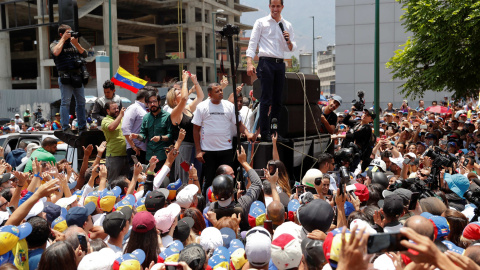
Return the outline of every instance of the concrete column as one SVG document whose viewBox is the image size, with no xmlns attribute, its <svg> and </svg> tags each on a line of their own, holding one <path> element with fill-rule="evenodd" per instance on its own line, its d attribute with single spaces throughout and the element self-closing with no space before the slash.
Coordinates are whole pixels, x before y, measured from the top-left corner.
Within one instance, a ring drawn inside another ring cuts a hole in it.
<svg viewBox="0 0 480 270">
<path fill-rule="evenodd" d="M 4 31 L 6 32 L 0 32 L 0 58 L 4 64 L 0 66 L 0 89 L 12 89 L 12 78 L 11 63 L 10 40 L 9 32 Z"/>
<path fill-rule="evenodd" d="M 41 27 L 37 28 L 37 40 L 38 60 L 37 58 L 38 66 L 37 89 L 51 89 L 51 84 L 50 71 L 48 66 L 42 66 L 42 62 L 45 60 L 50 59 L 51 56 L 49 46 L 49 28 L 50 27 L 46 26 Z"/>
<path fill-rule="evenodd" d="M 166 59 L 166 44 L 165 37 L 157 37 L 155 41 L 155 57 L 161 59 Z"/>
<path fill-rule="evenodd" d="M 117 0 L 111 0 L 111 14 L 112 26 L 111 24 L 112 30 L 112 56 L 109 55 L 109 22 L 108 18 L 109 14 L 109 0 L 103 0 L 103 26 L 104 40 L 105 50 L 108 56 L 112 57 L 113 67 L 113 74 L 115 74 L 119 66 L 119 58 L 118 37 L 118 33 L 117 12 Z"/>
<path fill-rule="evenodd" d="M 202 86 L 206 86 L 207 84 L 207 79 L 206 66 L 205 61 L 202 65 L 202 71 L 203 77 L 201 79 L 201 84 Z"/>
<path fill-rule="evenodd" d="M 196 33 L 194 29 L 193 31 L 192 27 L 195 22 L 195 7 L 190 4 L 186 6 L 185 11 L 185 15 L 187 27 L 186 36 L 186 46 L 185 48 L 186 58 L 196 58 Z"/>
</svg>

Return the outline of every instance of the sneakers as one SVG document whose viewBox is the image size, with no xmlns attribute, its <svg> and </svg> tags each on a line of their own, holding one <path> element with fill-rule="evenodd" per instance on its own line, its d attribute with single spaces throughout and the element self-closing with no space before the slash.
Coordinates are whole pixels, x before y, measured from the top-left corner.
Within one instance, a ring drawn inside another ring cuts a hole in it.
<svg viewBox="0 0 480 270">
<path fill-rule="evenodd" d="M 63 133 L 71 135 L 74 135 L 74 133 L 72 129 L 70 128 L 66 128 L 68 129 L 63 130 Z"/>
<path fill-rule="evenodd" d="M 78 135 L 82 135 L 83 131 L 84 132 L 89 130 L 85 127 L 82 128 L 78 130 Z"/>
</svg>

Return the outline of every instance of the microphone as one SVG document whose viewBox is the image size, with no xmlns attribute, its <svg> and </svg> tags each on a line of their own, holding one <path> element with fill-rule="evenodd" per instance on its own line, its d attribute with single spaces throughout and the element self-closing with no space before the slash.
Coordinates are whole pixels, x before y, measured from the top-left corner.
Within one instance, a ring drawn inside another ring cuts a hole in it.
<svg viewBox="0 0 480 270">
<path fill-rule="evenodd" d="M 272 118 L 271 122 L 271 126 L 270 128 L 271 134 L 273 134 L 277 133 L 278 127 L 278 120 L 276 118 Z"/>
<path fill-rule="evenodd" d="M 280 27 L 282 31 L 282 35 L 284 31 L 285 33 L 285 30 L 282 22 L 279 22 L 279 27 Z M 288 43 L 289 39 L 286 37 L 285 38 L 285 39 Z"/>
</svg>

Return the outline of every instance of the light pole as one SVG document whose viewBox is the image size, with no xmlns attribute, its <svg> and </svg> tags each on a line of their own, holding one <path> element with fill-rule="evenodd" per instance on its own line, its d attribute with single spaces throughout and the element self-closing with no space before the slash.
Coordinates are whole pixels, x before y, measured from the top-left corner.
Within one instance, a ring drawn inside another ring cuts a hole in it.
<svg viewBox="0 0 480 270">
<path fill-rule="evenodd" d="M 313 70 L 312 74 L 315 74 L 315 56 L 315 30 L 314 23 L 315 21 L 314 16 L 311 16 L 312 20 L 312 43 L 313 47 L 312 50 L 313 64 L 312 68 Z"/>
<path fill-rule="evenodd" d="M 213 50 L 214 66 L 215 82 L 218 82 L 217 68 L 216 61 L 216 43 L 215 28 L 215 24 L 216 18 L 215 14 L 225 12 L 223 11 L 225 10 L 221 9 L 216 10 L 218 11 L 212 12 L 212 32 Z"/>
<path fill-rule="evenodd" d="M 313 74 L 316 74 L 316 68 L 315 55 L 313 59 L 314 60 L 313 67 L 314 71 Z M 320 39 L 322 39 L 322 36 L 318 36 L 314 38 L 314 41 Z M 313 48 L 315 48 L 315 43 L 312 44 L 314 45 Z"/>
</svg>

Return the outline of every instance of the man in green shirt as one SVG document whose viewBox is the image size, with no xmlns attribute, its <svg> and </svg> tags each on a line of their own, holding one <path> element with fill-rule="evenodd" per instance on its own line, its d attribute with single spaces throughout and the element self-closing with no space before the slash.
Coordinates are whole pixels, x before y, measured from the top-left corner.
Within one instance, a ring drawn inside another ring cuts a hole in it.
<svg viewBox="0 0 480 270">
<path fill-rule="evenodd" d="M 140 134 L 131 134 L 130 139 L 137 139 L 141 141 L 145 141 L 147 143 L 146 160 L 150 160 L 151 156 L 156 156 L 159 161 L 155 169 L 155 173 L 162 167 L 166 159 L 166 155 L 164 147 L 169 147 L 172 143 L 172 125 L 169 113 L 162 110 L 159 103 L 161 98 L 153 91 L 148 94 L 146 99 L 150 112 L 144 116 L 140 131 Z"/>
<path fill-rule="evenodd" d="M 41 147 L 36 150 L 31 154 L 31 158 L 28 160 L 26 165 L 25 166 L 24 172 L 28 172 L 33 169 L 32 168 L 32 162 L 36 157 L 38 161 L 43 161 L 49 163 L 56 164 L 56 160 L 53 154 L 55 154 L 57 150 L 57 140 L 53 138 L 49 137 L 46 137 L 42 142 L 42 143 Z"/>
<path fill-rule="evenodd" d="M 122 132 L 121 125 L 126 107 L 119 110 L 118 104 L 113 101 L 109 101 L 105 104 L 105 108 L 107 115 L 102 121 L 101 126 L 105 136 L 107 144 L 106 147 L 106 157 L 107 177 L 108 183 L 116 179 L 120 176 L 127 176 L 129 172 L 129 168 L 126 150 L 126 142 Z"/>
</svg>

